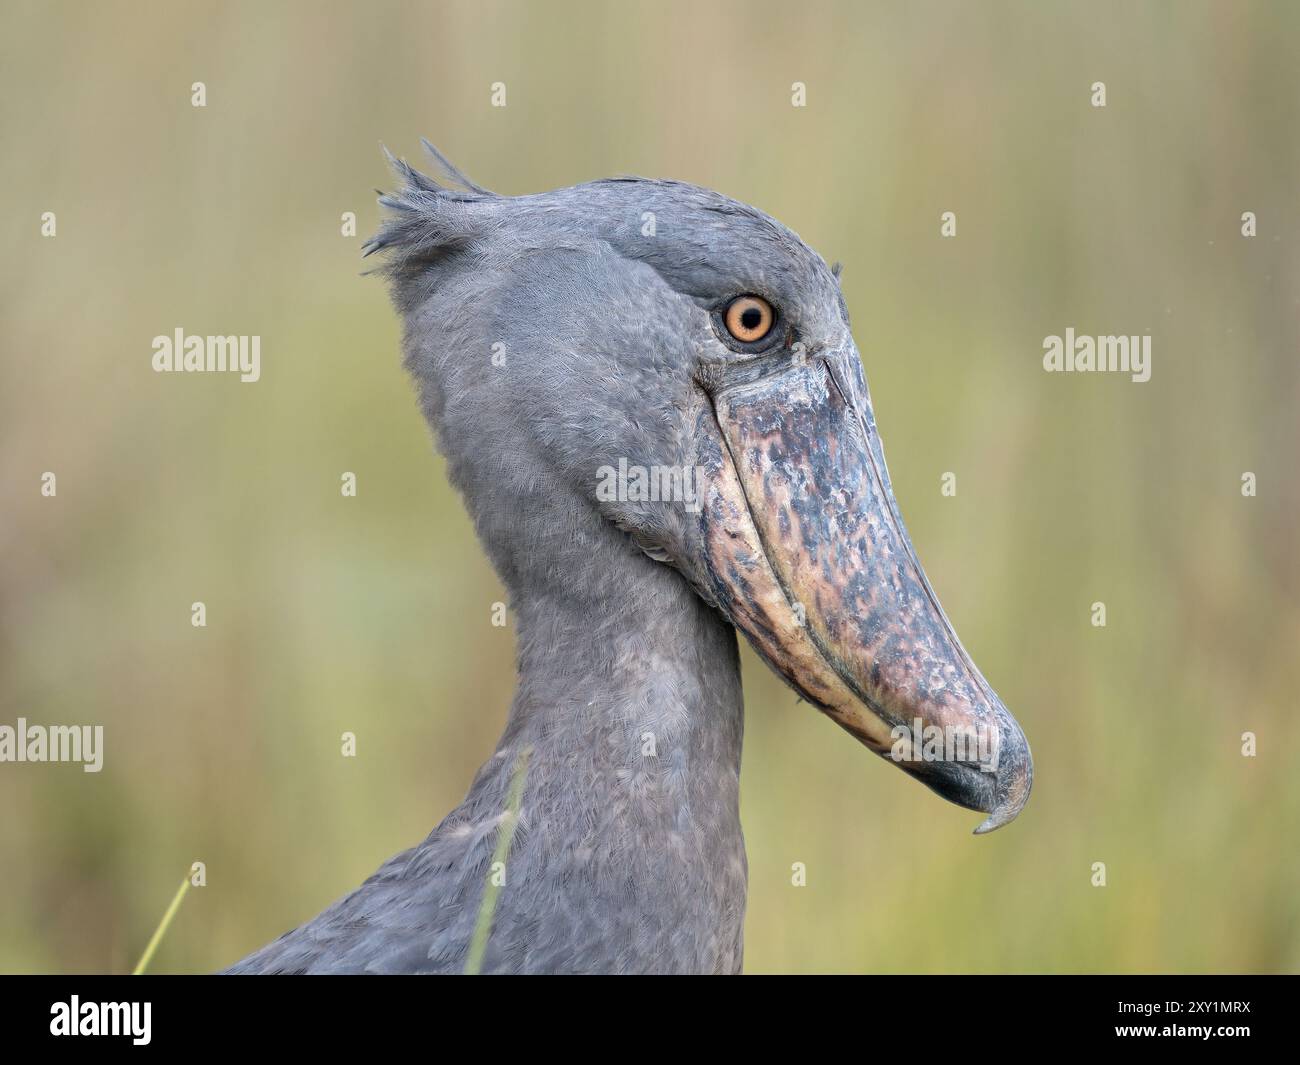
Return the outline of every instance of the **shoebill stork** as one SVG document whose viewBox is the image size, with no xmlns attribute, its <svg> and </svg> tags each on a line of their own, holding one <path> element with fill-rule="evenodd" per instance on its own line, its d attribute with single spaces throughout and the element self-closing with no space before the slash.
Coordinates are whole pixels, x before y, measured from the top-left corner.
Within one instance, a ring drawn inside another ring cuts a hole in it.
<svg viewBox="0 0 1300 1065">
<path fill-rule="evenodd" d="M 1024 734 L 961 646 L 915 554 L 895 500 L 837 273 L 791 231 L 762 212 L 709 190 L 674 181 L 618 178 L 517 198 L 479 188 L 427 144 L 444 175 L 440 182 L 394 160 L 403 188 L 380 201 L 390 215 L 367 252 L 382 252 L 421 406 L 509 598 L 516 626 L 518 683 L 503 736 L 464 800 L 423 842 L 391 859 L 349 896 L 233 967 L 236 973 L 462 972 L 502 829 L 515 827 L 481 970 L 506 973 L 738 972 L 748 873 L 738 807 L 744 706 L 735 629 L 800 696 L 873 751 L 958 805 L 989 814 L 977 834 L 1012 821 L 1029 796 L 1033 767 Z M 522 751 L 531 752 L 517 815 L 508 808 L 514 769 Z"/>
</svg>

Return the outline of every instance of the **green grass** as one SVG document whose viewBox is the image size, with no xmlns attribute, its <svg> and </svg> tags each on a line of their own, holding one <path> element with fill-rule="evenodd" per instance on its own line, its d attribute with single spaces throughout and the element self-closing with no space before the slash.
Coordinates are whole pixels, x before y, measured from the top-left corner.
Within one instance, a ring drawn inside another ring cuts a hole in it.
<svg viewBox="0 0 1300 1065">
<path fill-rule="evenodd" d="M 505 813 L 498 831 L 497 842 L 486 880 L 484 893 L 472 938 L 465 969 L 466 975 L 479 975 L 491 930 L 493 917 L 503 883 L 508 878 L 507 863 L 517 826 L 532 747 L 525 747 L 518 756 L 512 774 Z M 498 869 L 503 875 L 498 877 Z"/>
</svg>

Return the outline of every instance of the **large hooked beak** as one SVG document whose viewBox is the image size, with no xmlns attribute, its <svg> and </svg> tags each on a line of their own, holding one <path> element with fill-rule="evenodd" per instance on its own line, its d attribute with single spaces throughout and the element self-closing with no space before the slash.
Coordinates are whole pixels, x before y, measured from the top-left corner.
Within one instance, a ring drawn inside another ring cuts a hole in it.
<svg viewBox="0 0 1300 1065">
<path fill-rule="evenodd" d="M 915 554 L 893 495 L 857 352 L 850 346 L 819 358 L 791 357 L 775 365 L 741 364 L 707 384 L 716 424 L 701 453 L 703 496 L 699 519 L 713 599 L 768 663 L 801 694 L 873 750 L 954 803 L 989 814 L 975 832 L 986 833 L 1014 819 L 1029 798 L 1033 763 L 1024 733 L 972 662 L 953 630 Z"/>
</svg>

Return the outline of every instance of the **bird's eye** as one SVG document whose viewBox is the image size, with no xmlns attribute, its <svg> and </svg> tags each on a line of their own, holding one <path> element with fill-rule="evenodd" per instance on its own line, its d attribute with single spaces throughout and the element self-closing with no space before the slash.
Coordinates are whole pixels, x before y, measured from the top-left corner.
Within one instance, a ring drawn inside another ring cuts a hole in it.
<svg viewBox="0 0 1300 1065">
<path fill-rule="evenodd" d="M 752 344 L 763 340 L 771 331 L 775 317 L 772 306 L 765 300 L 758 296 L 746 295 L 733 299 L 723 313 L 723 322 L 729 334 L 736 340 L 744 344 Z"/>
</svg>

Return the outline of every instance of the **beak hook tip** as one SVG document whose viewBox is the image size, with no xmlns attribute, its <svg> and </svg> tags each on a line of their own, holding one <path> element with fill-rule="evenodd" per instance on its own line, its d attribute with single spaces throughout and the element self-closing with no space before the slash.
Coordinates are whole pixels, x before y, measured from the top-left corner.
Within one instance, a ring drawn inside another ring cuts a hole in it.
<svg viewBox="0 0 1300 1065">
<path fill-rule="evenodd" d="M 1015 820 L 1027 802 L 1032 789 L 1033 775 L 1032 757 L 1029 753 L 1028 746 L 1024 744 L 1023 753 L 1012 770 L 999 780 L 996 803 L 986 819 L 973 831 L 975 835 L 987 834 Z"/>
</svg>

